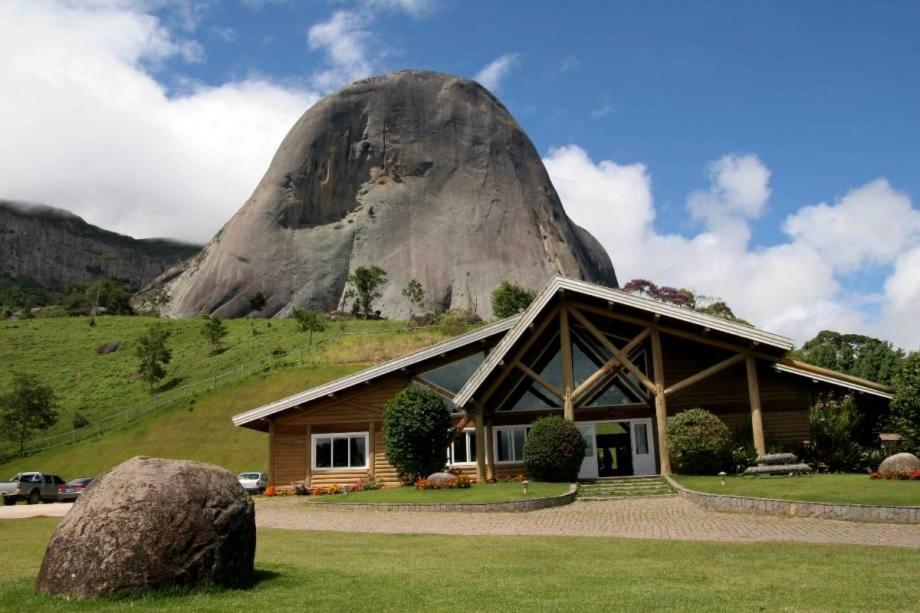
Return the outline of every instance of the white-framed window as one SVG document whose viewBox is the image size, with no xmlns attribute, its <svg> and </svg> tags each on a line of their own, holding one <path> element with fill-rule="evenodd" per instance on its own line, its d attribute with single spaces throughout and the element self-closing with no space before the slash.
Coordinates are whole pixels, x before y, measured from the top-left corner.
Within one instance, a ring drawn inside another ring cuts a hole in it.
<svg viewBox="0 0 920 613">
<path fill-rule="evenodd" d="M 496 463 L 518 463 L 523 462 L 523 451 L 525 442 L 530 429 L 529 425 L 523 426 L 508 426 L 496 427 L 494 430 L 495 434 L 494 447 L 496 454 Z"/>
<path fill-rule="evenodd" d="M 315 434 L 311 436 L 312 442 L 312 450 L 311 459 L 312 469 L 320 471 L 326 470 L 359 469 L 367 468 L 368 464 L 367 450 L 368 446 L 368 432 L 350 432 L 343 433 Z"/>
<path fill-rule="evenodd" d="M 460 434 L 448 448 L 448 466 L 476 464 L 476 438 L 475 429 L 467 429 Z"/>
</svg>

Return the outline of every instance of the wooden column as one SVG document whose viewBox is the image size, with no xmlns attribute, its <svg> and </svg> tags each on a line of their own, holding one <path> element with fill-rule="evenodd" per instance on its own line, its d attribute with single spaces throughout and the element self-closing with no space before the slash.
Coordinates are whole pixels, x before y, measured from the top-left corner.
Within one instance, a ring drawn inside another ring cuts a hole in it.
<svg viewBox="0 0 920 613">
<path fill-rule="evenodd" d="M 375 480 L 375 463 L 376 465 L 375 456 L 375 424 L 372 420 L 368 426 L 368 448 L 367 452 L 368 456 L 368 476 L 370 480 Z"/>
<path fill-rule="evenodd" d="M 477 478 L 479 483 L 485 483 L 487 475 L 486 471 L 485 450 L 485 446 L 481 444 L 477 444 L 476 449 Z M 477 443 L 485 439 L 484 414 L 484 408 L 481 406 L 477 406 L 475 416 L 475 430 Z"/>
<path fill-rule="evenodd" d="M 312 474 L 312 428 L 311 424 L 307 424 L 306 427 L 306 455 L 305 453 L 306 460 L 304 484 L 309 487 Z"/>
<path fill-rule="evenodd" d="M 562 357 L 563 381 L 564 418 L 570 420 L 574 421 L 574 404 L 573 400 L 574 380 L 573 360 L 568 315 L 568 311 L 564 302 L 560 310 L 560 337 Z"/>
<path fill-rule="evenodd" d="M 486 455 L 487 461 L 486 473 L 487 479 L 491 480 L 495 478 L 495 462 L 493 440 L 493 420 L 491 417 L 486 421 L 485 430 L 485 436 L 484 440 L 476 439 L 477 445 L 477 449 L 482 446 Z"/>
<path fill-rule="evenodd" d="M 668 439 L 666 427 L 667 421 L 667 410 L 666 397 L 664 393 L 664 378 L 663 359 L 660 334 L 656 327 L 651 330 L 651 339 L 653 363 L 653 370 L 655 389 L 655 398 L 656 420 L 660 474 L 671 474 L 671 467 L 668 449 Z"/>
<path fill-rule="evenodd" d="M 268 461 L 269 481 L 269 486 L 275 486 L 275 426 L 273 418 L 268 418 L 269 426 L 269 457 Z"/>
<path fill-rule="evenodd" d="M 753 356 L 747 355 L 746 362 L 747 378 L 754 444 L 756 450 L 759 455 L 764 455 L 766 452 L 760 394 L 756 366 L 756 360 Z"/>
</svg>

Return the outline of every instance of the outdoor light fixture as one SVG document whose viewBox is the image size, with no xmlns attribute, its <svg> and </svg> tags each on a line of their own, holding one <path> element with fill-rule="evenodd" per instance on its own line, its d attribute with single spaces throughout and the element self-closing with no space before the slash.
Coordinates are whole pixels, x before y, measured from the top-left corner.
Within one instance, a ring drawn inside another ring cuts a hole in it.
<svg viewBox="0 0 920 613">
<path fill-rule="evenodd" d="M 723 471 L 722 471 L 718 473 L 718 474 L 720 478 L 721 485 L 724 486 L 725 484 L 725 479 L 726 473 Z"/>
<path fill-rule="evenodd" d="M 529 483 L 527 480 L 523 480 L 522 482 L 523 488 L 523 495 L 527 496 L 527 492 Z"/>
</svg>

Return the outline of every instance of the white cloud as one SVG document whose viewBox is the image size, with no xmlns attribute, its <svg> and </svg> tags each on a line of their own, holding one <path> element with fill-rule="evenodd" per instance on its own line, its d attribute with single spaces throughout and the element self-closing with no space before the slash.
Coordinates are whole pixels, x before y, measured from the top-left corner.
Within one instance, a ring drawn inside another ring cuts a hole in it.
<svg viewBox="0 0 920 613">
<path fill-rule="evenodd" d="M 26 1 L 0 3 L 0 91 L 16 94 L 0 96 L 0 187 L 2 197 L 43 202 L 69 209 L 100 226 L 137 236 L 165 236 L 204 242 L 243 204 L 267 168 L 278 145 L 298 117 L 319 97 L 301 88 L 280 86 L 257 76 L 212 87 L 193 85 L 182 96 L 169 96 L 164 86 L 151 77 L 149 68 L 178 57 L 189 59 L 187 42 L 176 38 L 157 18 L 128 3 L 71 4 Z"/>
<path fill-rule="evenodd" d="M 211 33 L 225 42 L 230 43 L 234 42 L 236 39 L 236 31 L 231 27 L 227 26 L 227 27 L 214 26 L 210 28 Z"/>
<path fill-rule="evenodd" d="M 579 67 L 580 62 L 576 56 L 572 55 L 567 55 L 559 61 L 558 68 L 559 72 L 567 72 L 575 69 Z"/>
<path fill-rule="evenodd" d="M 804 207 L 786 220 L 784 230 L 797 241 L 810 245 L 842 271 L 851 271 L 866 265 L 883 265 L 892 263 L 906 247 L 917 242 L 920 234 L 920 211 L 913 209 L 908 196 L 893 189 L 886 179 L 877 179 L 848 193 L 832 205 L 822 203 Z"/>
<path fill-rule="evenodd" d="M 581 148 L 572 145 L 551 150 L 543 161 L 571 219 L 592 232 L 609 251 L 621 282 L 643 277 L 661 284 L 687 287 L 704 294 L 723 297 L 739 314 L 761 327 L 783 333 L 803 342 L 824 328 L 880 335 L 906 347 L 918 348 L 920 333 L 916 324 L 920 316 L 920 243 L 916 236 L 900 241 L 892 275 L 887 278 L 879 315 L 873 315 L 871 300 L 845 294 L 839 261 L 828 255 L 824 247 L 835 242 L 820 235 L 821 223 L 807 234 L 793 232 L 801 215 L 814 215 L 809 206 L 799 210 L 785 224 L 790 241 L 761 249 L 750 244 L 750 222 L 764 211 L 769 197 L 769 169 L 754 155 L 726 156 L 708 165 L 710 188 L 689 194 L 687 207 L 705 226 L 693 236 L 660 233 L 654 228 L 655 210 L 650 176 L 643 164 L 620 164 L 607 160 L 594 163 Z M 847 194 L 828 212 L 821 208 L 821 214 L 845 218 L 862 215 L 862 207 L 844 203 L 863 202 L 867 193 L 874 196 L 873 202 L 885 202 L 883 211 L 899 211 L 903 220 L 919 213 L 903 195 L 895 193 L 885 181 L 874 181 Z M 878 237 L 851 233 L 846 235 L 847 246 L 859 254 L 859 262 L 870 261 L 864 254 L 879 255 Z M 840 226 L 851 227 L 841 223 L 826 226 L 832 236 Z"/>
<path fill-rule="evenodd" d="M 312 77 L 313 86 L 322 91 L 328 91 L 369 76 L 380 70 L 379 62 L 371 58 L 386 56 L 390 51 L 377 35 L 372 34 L 371 27 L 381 12 L 388 11 L 403 12 L 414 18 L 422 17 L 430 12 L 437 4 L 436 0 L 363 0 L 356 8 L 335 11 L 329 19 L 315 24 L 308 29 L 307 38 L 310 50 L 324 52 L 326 67 L 315 72 Z"/>
<path fill-rule="evenodd" d="M 507 75 L 520 61 L 520 54 L 516 53 L 505 53 L 500 56 L 481 69 L 474 77 L 474 79 L 491 91 L 496 92 L 500 89 L 501 82 Z"/>
</svg>

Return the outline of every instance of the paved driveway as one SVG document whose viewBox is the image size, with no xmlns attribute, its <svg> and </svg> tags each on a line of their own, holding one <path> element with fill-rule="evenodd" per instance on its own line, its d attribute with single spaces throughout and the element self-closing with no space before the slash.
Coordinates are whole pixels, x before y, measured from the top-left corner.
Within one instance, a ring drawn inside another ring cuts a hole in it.
<svg viewBox="0 0 920 613">
<path fill-rule="evenodd" d="M 579 501 L 567 506 L 524 513 L 460 513 L 357 511 L 324 511 L 321 504 L 294 497 L 258 499 L 256 518 L 258 527 L 380 533 L 420 533 L 498 535 L 549 535 L 721 541 L 781 541 L 894 546 L 920 548 L 920 525 L 865 523 L 809 518 L 791 518 L 707 511 L 686 500 L 675 497 L 637 498 L 613 501 Z"/>
<path fill-rule="evenodd" d="M 0 520 L 7 519 L 20 519 L 24 518 L 45 516 L 52 517 L 63 517 L 66 513 L 74 505 L 71 503 L 49 503 L 33 505 L 21 504 L 7 506 L 0 506 Z"/>
</svg>

